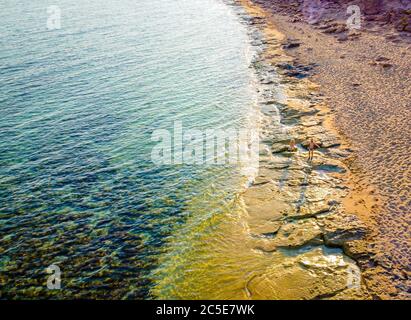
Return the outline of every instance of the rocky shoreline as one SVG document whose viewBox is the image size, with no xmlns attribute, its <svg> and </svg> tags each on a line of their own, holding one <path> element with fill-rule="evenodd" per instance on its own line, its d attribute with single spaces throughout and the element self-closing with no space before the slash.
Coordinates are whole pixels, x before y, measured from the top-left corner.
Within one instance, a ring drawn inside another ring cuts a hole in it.
<svg viewBox="0 0 411 320">
<path fill-rule="evenodd" d="M 349 142 L 348 149 L 353 152 L 343 161 L 349 169 L 345 185 L 350 192 L 343 198 L 341 205 L 345 211 L 357 216 L 367 228 L 368 232 L 363 240 L 348 243 L 344 246 L 347 253 L 356 259 L 372 297 L 378 299 L 410 299 L 411 285 L 410 279 L 411 271 L 410 231 L 411 180 L 410 143 L 411 127 L 406 119 L 410 118 L 411 84 L 410 33 L 409 26 L 411 3 L 402 1 L 362 0 L 357 3 L 361 8 L 362 20 L 361 29 L 348 30 L 344 27 L 347 17 L 346 8 L 354 2 L 342 0 L 335 2 L 324 0 L 319 2 L 325 7 L 316 21 L 309 21 L 303 5 L 315 3 L 311 1 L 248 0 L 240 1 L 242 5 L 256 11 L 257 20 L 270 22 L 271 28 L 264 27 L 267 33 L 272 28 L 275 35 L 282 34 L 282 51 L 289 57 L 280 63 L 278 72 L 286 76 L 304 81 L 308 79 L 319 86 L 318 92 L 332 112 L 332 117 L 327 116 L 324 124 L 334 132 L 337 128 L 339 138 Z M 267 60 L 279 57 L 275 51 L 265 56 Z M 278 65 L 278 58 L 270 64 Z M 398 20 L 389 17 L 401 17 Z"/>
<path fill-rule="evenodd" d="M 356 261 L 367 255 L 364 240 L 370 230 L 356 214 L 347 211 L 341 203 L 350 195 L 349 181 L 353 178 L 349 166 L 353 153 L 348 142 L 332 127 L 332 114 L 323 95 L 319 92 L 319 86 L 308 79 L 313 66 L 299 64 L 286 52 L 298 44 L 282 35 L 267 18 L 265 13 L 261 8 L 246 1 L 239 0 L 231 4 L 242 6 L 246 12 L 240 16 L 250 31 L 251 43 L 258 53 L 252 63 L 258 79 L 261 111 L 263 115 L 261 122 L 262 132 L 259 173 L 251 187 L 241 195 L 245 210 L 244 219 L 250 236 L 256 240 L 254 250 L 260 251 L 262 255 L 277 254 L 285 256 L 282 263 L 253 276 L 248 280 L 246 288 L 249 298 L 326 299 L 369 299 L 373 297 L 362 278 Z M 316 151 L 313 162 L 307 162 L 307 140 L 312 137 L 322 147 Z M 297 151 L 292 153 L 289 149 L 290 139 L 296 139 Z M 292 286 L 298 282 L 298 289 Z M 292 293 L 283 295 L 281 291 Z"/>
</svg>

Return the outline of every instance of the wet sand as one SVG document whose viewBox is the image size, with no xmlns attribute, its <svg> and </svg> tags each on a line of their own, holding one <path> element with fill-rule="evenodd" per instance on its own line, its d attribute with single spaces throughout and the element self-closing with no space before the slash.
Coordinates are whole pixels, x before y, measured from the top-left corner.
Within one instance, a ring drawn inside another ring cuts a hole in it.
<svg viewBox="0 0 411 320">
<path fill-rule="evenodd" d="M 361 269 L 363 286 L 353 294 L 345 289 L 324 286 L 317 294 L 293 298 L 357 298 L 408 299 L 410 258 L 410 162 L 409 157 L 411 146 L 409 141 L 410 131 L 410 51 L 406 41 L 392 43 L 385 35 L 358 31 L 342 41 L 303 22 L 265 10 L 251 1 L 237 0 L 252 17 L 250 25 L 259 28 L 264 34 L 262 61 L 258 61 L 267 77 L 261 80 L 263 84 L 270 85 L 270 74 L 278 74 L 284 86 L 285 100 L 280 102 L 266 94 L 266 107 L 276 103 L 285 127 L 265 141 L 269 151 L 262 159 L 260 175 L 244 197 L 252 233 L 262 236 L 271 235 L 272 239 L 263 239 L 259 248 L 264 252 L 273 252 L 282 247 L 299 247 L 321 245 L 341 247 L 344 253 L 354 259 Z M 322 148 L 316 152 L 314 162 L 307 165 L 304 146 L 308 136 L 313 137 L 322 144 Z M 292 137 L 299 143 L 299 151 L 285 160 L 286 146 Z M 297 222 L 302 226 L 287 225 L 290 219 L 284 217 L 284 212 L 305 216 Z M 273 129 L 268 120 L 264 127 L 269 131 Z M 282 169 L 294 167 L 285 173 L 274 169 Z M 300 194 L 302 198 L 289 201 L 296 194 Z M 280 189 L 277 181 L 284 181 Z"/>
</svg>

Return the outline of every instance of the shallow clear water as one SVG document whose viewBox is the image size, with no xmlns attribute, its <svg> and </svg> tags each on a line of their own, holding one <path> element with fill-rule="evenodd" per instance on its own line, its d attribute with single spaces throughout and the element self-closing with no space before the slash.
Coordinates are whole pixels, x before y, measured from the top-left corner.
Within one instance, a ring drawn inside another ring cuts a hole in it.
<svg viewBox="0 0 411 320">
<path fill-rule="evenodd" d="M 142 298 L 167 296 L 168 289 L 157 284 L 164 269 L 164 258 L 172 255 L 177 261 L 181 252 L 172 248 L 176 242 L 181 250 L 189 246 L 192 235 L 202 231 L 209 232 L 227 213 L 244 181 L 239 167 L 181 165 L 155 166 L 149 154 L 156 143 L 150 140 L 155 129 L 173 129 L 173 121 L 182 121 L 184 128 L 210 129 L 250 127 L 252 120 L 254 97 L 249 63 L 250 55 L 246 33 L 232 10 L 218 0 L 152 0 L 86 1 L 64 0 L 56 2 L 62 13 L 61 30 L 47 30 L 47 1 L 6 1 L 0 6 L 0 80 L 2 89 L 0 94 L 0 292 L 2 297 L 55 297 Z M 46 269 L 51 263 L 61 267 L 62 290 L 48 290 Z M 182 240 L 181 231 L 189 235 Z"/>
</svg>

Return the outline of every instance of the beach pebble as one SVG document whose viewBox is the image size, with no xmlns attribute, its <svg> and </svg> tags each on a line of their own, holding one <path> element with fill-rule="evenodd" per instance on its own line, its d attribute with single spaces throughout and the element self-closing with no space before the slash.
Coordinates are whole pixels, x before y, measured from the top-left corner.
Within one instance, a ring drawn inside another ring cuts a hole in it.
<svg viewBox="0 0 411 320">
<path fill-rule="evenodd" d="M 342 34 L 338 36 L 337 39 L 339 42 L 343 42 L 348 40 L 348 38 L 347 34 Z"/>
<path fill-rule="evenodd" d="M 296 41 L 291 41 L 288 43 L 283 45 L 283 48 L 286 49 L 290 49 L 300 47 L 301 43 Z"/>
</svg>

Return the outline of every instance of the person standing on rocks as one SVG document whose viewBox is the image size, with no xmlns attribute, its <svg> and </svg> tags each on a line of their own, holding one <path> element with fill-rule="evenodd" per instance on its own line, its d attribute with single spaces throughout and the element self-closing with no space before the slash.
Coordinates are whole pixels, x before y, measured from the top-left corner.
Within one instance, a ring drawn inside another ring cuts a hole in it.
<svg viewBox="0 0 411 320">
<path fill-rule="evenodd" d="M 310 138 L 308 145 L 308 153 L 309 151 L 308 161 L 312 161 L 313 159 L 314 154 L 314 150 L 317 148 L 321 148 L 320 147 L 317 143 L 314 142 L 313 138 Z"/>
<path fill-rule="evenodd" d="M 289 151 L 292 152 L 296 152 L 297 150 L 296 143 L 295 139 L 291 139 L 290 143 L 289 144 Z"/>
</svg>

